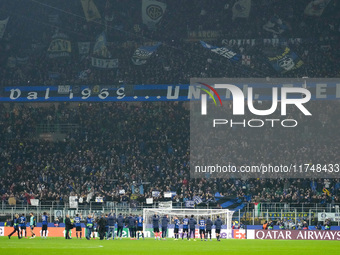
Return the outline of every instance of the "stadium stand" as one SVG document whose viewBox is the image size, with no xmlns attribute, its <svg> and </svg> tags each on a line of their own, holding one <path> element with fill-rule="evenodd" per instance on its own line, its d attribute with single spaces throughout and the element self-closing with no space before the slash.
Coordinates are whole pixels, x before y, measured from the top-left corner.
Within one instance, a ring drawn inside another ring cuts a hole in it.
<svg viewBox="0 0 340 255">
<path fill-rule="evenodd" d="M 87 21 L 84 16 L 80 1 L 32 1 L 30 5 L 18 5 L 18 1 L 0 1 L 0 21 L 10 17 L 3 37 L 0 41 L 0 86 L 76 85 L 149 84 L 188 84 L 190 77 L 340 77 L 339 49 L 340 19 L 336 0 L 325 11 L 326 15 L 316 17 L 303 14 L 306 6 L 311 1 L 280 1 L 272 0 L 254 1 L 248 19 L 233 18 L 232 1 L 201 1 L 195 6 L 191 1 L 167 0 L 167 10 L 154 30 L 141 23 L 140 1 L 129 0 L 119 1 L 98 1 L 97 5 L 105 17 L 105 23 Z M 181 102 L 140 104 L 126 103 L 58 103 L 41 105 L 35 104 L 0 104 L 0 191 L 2 201 L 7 204 L 30 203 L 30 199 L 37 198 L 42 202 L 55 201 L 60 205 L 67 203 L 69 195 L 77 195 L 84 198 L 84 205 L 99 196 L 105 200 L 131 205 L 144 203 L 153 191 L 160 191 L 160 196 L 154 201 L 165 201 L 164 191 L 176 191 L 177 195 L 172 198 L 175 206 L 199 196 L 203 203 L 210 203 L 217 207 L 243 209 L 245 202 L 287 202 L 296 205 L 320 204 L 321 205 L 339 203 L 340 179 L 228 179 L 189 179 L 189 125 L 187 104 Z M 88 51 L 81 55 L 78 42 L 89 42 L 94 46 L 104 27 L 107 40 L 107 57 L 118 59 L 118 68 L 110 69 L 96 68 L 92 62 L 97 53 Z M 269 64 L 268 57 L 277 55 L 288 46 L 303 62 L 302 66 L 289 72 L 278 72 Z M 73 45 L 67 58 L 52 58 L 47 52 L 53 36 L 63 33 Z M 199 40 L 206 40 L 212 45 L 223 46 L 241 55 L 243 61 L 233 62 L 203 48 Z M 137 48 L 144 45 L 153 45 L 157 42 L 161 43 L 157 51 L 147 59 L 147 64 L 137 65 L 131 60 Z M 339 141 L 326 137 L 324 146 L 328 146 L 329 157 L 339 159 Z M 231 156 L 241 150 L 256 151 L 258 141 L 255 134 L 246 149 L 234 141 L 230 141 L 234 146 Z M 297 155 L 308 159 L 308 150 L 315 148 L 312 140 L 306 148 L 301 143 L 291 155 L 292 161 Z M 62 134 L 61 138 L 54 142 L 43 140 L 39 135 L 46 132 Z M 269 159 L 284 148 L 260 148 Z M 284 137 L 293 145 L 298 145 L 304 137 Z M 220 204 L 215 197 L 216 192 L 231 199 Z M 338 111 L 325 103 L 330 115 L 336 117 Z M 327 126 L 329 135 L 337 129 L 339 122 L 336 126 Z M 322 191 L 326 186 L 333 196 L 329 196 Z M 263 15 L 256 15 L 260 9 Z M 319 105 L 314 103 L 316 111 Z M 124 189 L 126 194 L 119 194 Z M 268 27 L 269 20 L 273 25 Z"/>
</svg>

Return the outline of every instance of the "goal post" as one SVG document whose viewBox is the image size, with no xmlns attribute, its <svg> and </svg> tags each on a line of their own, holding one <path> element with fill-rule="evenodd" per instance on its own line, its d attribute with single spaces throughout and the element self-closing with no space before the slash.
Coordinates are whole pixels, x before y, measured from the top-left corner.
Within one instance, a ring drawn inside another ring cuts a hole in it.
<svg viewBox="0 0 340 255">
<path fill-rule="evenodd" d="M 143 208 L 144 229 L 148 228 L 152 228 L 152 217 L 156 212 L 161 218 L 165 215 L 168 215 L 170 222 L 169 224 L 173 224 L 173 220 L 175 216 L 179 219 L 181 223 L 180 228 L 180 234 L 182 231 L 182 222 L 186 215 L 189 219 L 193 214 L 198 224 L 202 216 L 205 220 L 209 217 L 213 222 L 217 219 L 217 215 L 222 220 L 223 224 L 222 230 L 224 238 L 232 238 L 232 215 L 235 212 L 227 209 L 183 209 L 161 208 Z M 170 238 L 172 232 L 170 227 L 168 233 Z M 161 219 L 160 220 L 160 226 L 161 224 Z M 215 233 L 214 228 L 213 231 Z"/>
</svg>

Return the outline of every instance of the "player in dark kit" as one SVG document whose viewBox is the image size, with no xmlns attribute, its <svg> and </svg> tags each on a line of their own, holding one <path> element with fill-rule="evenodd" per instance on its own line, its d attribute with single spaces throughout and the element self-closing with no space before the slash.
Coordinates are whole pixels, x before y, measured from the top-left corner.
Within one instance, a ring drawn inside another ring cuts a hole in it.
<svg viewBox="0 0 340 255">
<path fill-rule="evenodd" d="M 156 212 L 152 218 L 153 227 L 154 231 L 155 239 L 156 241 L 158 236 L 159 240 L 161 239 L 161 238 L 159 234 L 159 222 L 160 218 L 157 214 Z"/>
<path fill-rule="evenodd" d="M 21 231 L 21 235 L 23 238 L 23 231 L 25 231 L 25 238 L 27 238 L 26 222 L 26 219 L 25 214 L 21 214 L 23 215 L 19 218 L 19 226 Z"/>
<path fill-rule="evenodd" d="M 186 233 L 188 241 L 189 239 L 188 227 L 189 221 L 187 214 L 183 220 L 183 226 L 182 241 L 184 237 L 184 234 Z"/>
<path fill-rule="evenodd" d="M 136 219 L 131 213 L 130 216 L 128 218 L 128 226 L 130 235 L 130 239 L 132 240 L 135 238 L 135 234 L 134 232 L 136 231 L 134 231 Z"/>
<path fill-rule="evenodd" d="M 45 239 L 47 238 L 47 234 L 48 220 L 48 216 L 46 212 L 44 212 L 42 216 L 42 227 L 41 238 L 45 237 Z"/>
<path fill-rule="evenodd" d="M 76 217 L 74 218 L 74 222 L 76 229 L 76 236 L 78 240 L 78 238 L 82 239 L 82 230 L 81 225 L 82 215 L 76 214 Z"/>
<path fill-rule="evenodd" d="M 105 215 L 103 214 L 100 219 L 99 219 L 97 224 L 98 228 L 98 232 L 100 239 L 100 240 L 104 240 L 106 225 L 107 225 L 107 221 Z"/>
<path fill-rule="evenodd" d="M 65 220 L 65 239 L 73 239 L 70 236 L 70 230 L 71 230 L 73 226 L 71 222 L 69 214 L 67 214 Z"/>
<path fill-rule="evenodd" d="M 109 227 L 107 236 L 107 240 L 109 240 L 111 237 L 112 235 L 112 240 L 114 240 L 115 232 L 115 227 L 116 219 L 115 215 L 114 215 L 111 210 L 111 212 L 108 217 L 107 220 L 108 225 Z"/>
<path fill-rule="evenodd" d="M 179 228 L 180 222 L 177 216 L 175 216 L 173 222 L 174 220 L 174 235 L 175 239 L 173 240 L 178 240 L 179 236 Z"/>
<path fill-rule="evenodd" d="M 201 220 L 199 222 L 199 228 L 201 241 L 203 241 L 203 237 L 206 242 L 205 231 L 205 227 L 206 223 L 203 217 L 201 217 Z"/>
<path fill-rule="evenodd" d="M 20 234 L 19 227 L 19 216 L 20 215 L 16 214 L 12 222 L 13 222 L 12 224 L 14 228 L 13 232 L 12 233 L 8 235 L 9 240 L 11 236 L 16 232 L 17 232 L 19 240 L 20 239 L 22 238 Z"/>
<path fill-rule="evenodd" d="M 134 236 L 134 240 L 137 240 L 137 215 L 135 215 L 134 218 L 134 223 L 135 223 L 133 228 Z"/>
<path fill-rule="evenodd" d="M 206 238 L 210 238 L 210 242 L 212 239 L 211 240 L 212 236 L 211 234 L 213 222 L 211 220 L 209 216 L 208 219 L 206 221 Z"/>
<path fill-rule="evenodd" d="M 197 223 L 197 222 L 194 217 L 194 215 L 191 215 L 191 218 L 189 220 L 189 230 L 190 228 L 189 233 L 188 240 L 190 241 L 191 236 L 193 235 L 194 242 L 195 240 L 196 242 L 195 235 L 195 226 Z"/>
<path fill-rule="evenodd" d="M 120 213 L 117 219 L 117 239 L 119 236 L 121 241 L 122 237 L 122 235 L 124 224 L 124 220 L 125 222 L 123 215 L 122 217 L 122 213 Z"/>
<path fill-rule="evenodd" d="M 220 241 L 220 233 L 222 225 L 222 222 L 220 218 L 219 217 L 218 215 L 217 218 L 214 223 L 214 224 L 216 228 L 216 235 L 217 241 Z"/>
<path fill-rule="evenodd" d="M 169 222 L 168 215 L 164 215 L 162 218 L 161 222 L 162 226 L 162 236 L 163 240 L 166 240 L 167 230 Z"/>
<path fill-rule="evenodd" d="M 144 221 L 144 220 L 142 216 L 140 214 L 137 218 L 137 236 L 138 240 L 139 238 L 140 233 L 144 241 L 143 225 Z"/>
<path fill-rule="evenodd" d="M 108 236 L 109 229 L 108 218 L 108 214 L 105 214 L 106 225 L 105 228 L 105 237 L 107 240 Z"/>
</svg>

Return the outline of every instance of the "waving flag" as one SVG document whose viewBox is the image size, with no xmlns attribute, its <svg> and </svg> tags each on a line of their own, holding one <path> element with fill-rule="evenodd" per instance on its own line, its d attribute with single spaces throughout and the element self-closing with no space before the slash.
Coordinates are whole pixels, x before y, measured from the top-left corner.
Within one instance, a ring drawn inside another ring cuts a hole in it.
<svg viewBox="0 0 340 255">
<path fill-rule="evenodd" d="M 9 17 L 3 20 L 0 20 L 0 38 L 1 40 L 5 32 L 6 28 L 9 18 Z"/>
<path fill-rule="evenodd" d="M 288 29 L 288 27 L 285 21 L 284 21 L 279 17 L 276 15 L 269 19 L 267 23 L 263 25 L 263 29 L 274 34 L 281 34 L 284 32 Z"/>
<path fill-rule="evenodd" d="M 137 49 L 136 50 L 133 55 L 132 58 L 132 62 L 136 65 L 141 65 L 146 64 L 147 61 L 151 56 L 157 49 L 161 44 L 160 42 L 153 46 L 142 46 Z"/>
<path fill-rule="evenodd" d="M 160 21 L 161 17 L 162 18 L 167 6 L 166 3 L 161 2 L 154 0 L 143 0 L 142 3 L 142 15 L 143 23 L 148 26 L 149 29 L 154 29 L 156 24 Z"/>
<path fill-rule="evenodd" d="M 330 2 L 332 0 L 313 0 L 315 1 L 311 1 L 306 7 L 304 11 L 304 14 L 310 16 L 321 16 L 323 13 L 325 9 Z"/>
<path fill-rule="evenodd" d="M 216 53 L 233 61 L 238 61 L 240 59 L 240 55 L 224 47 L 219 47 L 210 45 L 203 41 L 200 41 L 201 45 L 205 48 L 210 49 L 211 51 Z"/>
<path fill-rule="evenodd" d="M 194 196 L 193 199 L 195 203 L 195 204 L 199 204 L 203 202 L 204 201 L 200 198 L 202 197 L 196 196 Z"/>
<path fill-rule="evenodd" d="M 71 41 L 70 41 L 68 36 L 62 33 L 56 33 L 56 34 L 52 36 L 52 41 L 51 41 L 47 51 L 48 51 L 48 57 L 50 58 L 69 57 L 71 53 L 72 49 L 71 45 Z"/>
<path fill-rule="evenodd" d="M 111 54 L 107 47 L 107 43 L 106 32 L 101 32 L 103 33 L 99 34 L 96 40 L 95 44 L 93 48 L 93 55 L 91 59 L 92 65 L 92 67 L 109 69 L 118 68 L 118 59 L 113 59 Z"/>
<path fill-rule="evenodd" d="M 98 35 L 94 46 L 93 49 L 93 54 L 98 56 L 106 58 L 110 58 L 111 56 L 110 52 L 108 50 L 107 45 L 107 41 L 106 34 L 107 33 L 103 32 L 102 33 Z"/>
<path fill-rule="evenodd" d="M 101 19 L 101 16 L 93 0 L 81 0 L 81 2 L 83 9 L 85 17 L 88 22 L 93 21 L 99 19 Z"/>
<path fill-rule="evenodd" d="M 240 0 L 234 3 L 232 10 L 232 17 L 233 21 L 235 18 L 248 18 L 251 8 L 251 0 Z"/>
<path fill-rule="evenodd" d="M 278 52 L 276 56 L 270 57 L 268 57 L 268 60 L 272 66 L 276 71 L 281 73 L 285 73 L 289 71 L 294 70 L 302 66 L 303 62 L 294 51 L 293 53 L 290 48 L 286 47 L 284 51 Z"/>
</svg>

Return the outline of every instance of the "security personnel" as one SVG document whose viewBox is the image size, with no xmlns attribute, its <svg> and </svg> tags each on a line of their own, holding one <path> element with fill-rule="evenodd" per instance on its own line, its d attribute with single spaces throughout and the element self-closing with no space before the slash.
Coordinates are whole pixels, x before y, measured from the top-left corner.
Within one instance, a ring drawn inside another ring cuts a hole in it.
<svg viewBox="0 0 340 255">
<path fill-rule="evenodd" d="M 274 226 L 274 222 L 272 221 L 270 221 L 268 225 L 268 230 L 273 230 Z"/>
<path fill-rule="evenodd" d="M 328 218 L 325 222 L 325 230 L 330 230 L 331 228 L 331 220 L 329 219 Z"/>
<path fill-rule="evenodd" d="M 281 220 L 278 222 L 279 228 L 280 230 L 284 230 L 285 228 L 285 226 L 283 220 Z"/>
<path fill-rule="evenodd" d="M 269 222 L 265 221 L 262 227 L 263 230 L 267 230 L 268 228 L 268 223 Z"/>
<path fill-rule="evenodd" d="M 91 239 L 91 232 L 92 234 L 94 224 L 92 216 L 91 217 L 90 213 L 86 219 L 86 239 L 89 240 Z"/>
<path fill-rule="evenodd" d="M 20 234 L 19 225 L 19 215 L 17 214 L 15 214 L 15 216 L 13 220 L 13 225 L 14 229 L 12 233 L 9 236 L 8 234 L 9 240 L 11 236 L 16 232 L 17 232 L 19 240 L 20 239 L 22 238 Z"/>
</svg>

